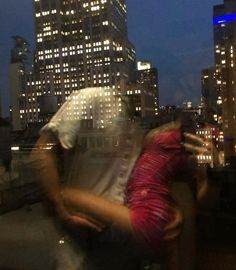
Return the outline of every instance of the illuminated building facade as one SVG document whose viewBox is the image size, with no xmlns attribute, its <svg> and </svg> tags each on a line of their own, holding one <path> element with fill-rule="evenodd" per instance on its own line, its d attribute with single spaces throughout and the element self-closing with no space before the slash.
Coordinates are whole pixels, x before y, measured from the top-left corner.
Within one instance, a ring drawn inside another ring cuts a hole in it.
<svg viewBox="0 0 236 270">
<path fill-rule="evenodd" d="M 182 105 L 183 109 L 189 109 L 193 108 L 193 104 L 192 101 L 184 101 Z"/>
<path fill-rule="evenodd" d="M 127 82 L 134 76 L 135 66 L 135 49 L 128 39 L 127 28 L 127 21 L 126 0 L 98 0 L 92 1 L 84 0 L 80 1 L 74 0 L 34 0 L 33 4 L 34 8 L 36 43 L 36 49 L 34 65 L 35 77 L 28 82 L 28 98 L 38 103 L 38 97 L 42 95 L 56 96 L 58 108 L 65 101 L 72 92 L 89 87 L 106 87 L 111 94 L 113 88 L 123 91 Z M 32 103 L 31 114 L 29 118 L 31 122 L 40 120 L 40 108 L 35 107 L 37 104 Z M 36 113 L 32 112 L 33 107 Z"/>
<path fill-rule="evenodd" d="M 218 69 L 214 67 L 211 67 L 206 69 L 202 70 L 201 79 L 202 101 L 203 113 L 203 117 L 205 122 L 215 124 L 220 127 L 221 127 L 222 123 L 222 94 L 221 96 L 222 88 L 222 81 L 220 75 L 219 69 Z"/>
<path fill-rule="evenodd" d="M 233 161 L 236 157 L 236 2 L 233 0 L 224 0 L 224 4 L 215 6 L 214 9 L 214 37 L 215 55 L 215 59 L 216 69 L 219 71 L 221 79 L 221 84 L 222 112 L 222 118 L 223 122 L 222 124 L 224 135 L 224 148 L 226 165 L 232 165 Z"/>
<path fill-rule="evenodd" d="M 10 111 L 12 126 L 13 131 L 20 130 L 24 129 L 27 123 L 24 114 L 26 107 L 26 95 L 27 79 L 31 72 L 32 64 L 32 59 L 31 54 L 29 49 L 29 45 L 25 39 L 19 36 L 14 36 L 13 39 L 14 45 L 11 51 L 11 57 L 9 70 L 10 92 L 10 99 L 11 107 Z"/>
<path fill-rule="evenodd" d="M 118 92 L 114 89 L 112 93 L 104 88 L 97 87 L 88 88 L 82 89 L 73 93 L 63 105 L 55 116 L 52 120 L 58 117 L 58 121 L 63 121 L 67 122 L 66 126 L 70 122 L 73 127 L 73 122 L 80 122 L 80 127 L 86 129 L 101 129 L 105 128 L 113 122 L 113 120 L 120 116 L 124 110 L 122 99 Z"/>
<path fill-rule="evenodd" d="M 155 107 L 156 97 L 152 90 L 139 83 L 134 83 L 127 86 L 126 91 L 127 97 L 131 106 L 132 106 L 132 110 L 136 113 L 134 114 L 144 119 L 148 119 L 150 120 L 156 118 L 155 116 L 156 110 L 155 112 Z"/>
<path fill-rule="evenodd" d="M 145 102 L 146 106 L 150 108 L 148 109 L 150 112 L 154 110 L 154 115 L 157 117 L 159 114 L 159 92 L 158 77 L 158 73 L 157 69 L 153 67 L 151 62 L 147 61 L 138 61 L 137 64 L 137 82 L 140 86 L 144 88 L 145 90 L 144 94 L 146 94 Z"/>
<path fill-rule="evenodd" d="M 220 129 L 215 126 L 211 125 L 207 125 L 203 127 L 198 126 L 196 130 L 196 134 L 200 137 L 209 142 L 213 143 L 218 150 L 219 156 L 219 161 L 221 166 L 225 165 L 224 164 L 224 154 L 222 150 L 223 148 L 224 137 L 222 131 L 220 131 Z M 212 168 L 216 166 L 215 162 L 213 158 L 213 152 L 207 154 L 205 153 L 200 154 L 197 156 L 199 165 L 200 164 L 210 164 Z"/>
</svg>

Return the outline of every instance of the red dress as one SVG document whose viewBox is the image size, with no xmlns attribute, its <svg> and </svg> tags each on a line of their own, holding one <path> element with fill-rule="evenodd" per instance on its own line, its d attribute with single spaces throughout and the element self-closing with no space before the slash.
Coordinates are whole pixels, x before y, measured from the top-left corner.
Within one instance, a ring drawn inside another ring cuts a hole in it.
<svg viewBox="0 0 236 270">
<path fill-rule="evenodd" d="M 173 129 L 161 133 L 155 136 L 153 140 L 147 145 L 141 154 L 136 163 L 127 186 L 126 195 L 127 203 L 130 210 L 132 225 L 137 238 L 139 239 L 150 248 L 158 252 L 161 252 L 163 248 L 163 239 L 164 229 L 171 220 L 172 216 L 168 207 L 172 201 L 170 193 L 170 185 L 179 169 L 186 165 L 187 160 L 187 156 L 180 144 L 181 135 L 179 129 Z"/>
</svg>

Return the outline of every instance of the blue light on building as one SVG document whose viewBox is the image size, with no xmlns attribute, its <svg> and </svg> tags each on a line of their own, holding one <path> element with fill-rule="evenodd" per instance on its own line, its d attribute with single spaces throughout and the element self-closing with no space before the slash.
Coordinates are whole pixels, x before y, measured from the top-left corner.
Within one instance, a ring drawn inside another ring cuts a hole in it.
<svg viewBox="0 0 236 270">
<path fill-rule="evenodd" d="M 216 17 L 213 19 L 213 23 L 216 24 L 220 24 L 229 22 L 236 21 L 236 14 L 227 14 L 227 15 Z"/>
</svg>

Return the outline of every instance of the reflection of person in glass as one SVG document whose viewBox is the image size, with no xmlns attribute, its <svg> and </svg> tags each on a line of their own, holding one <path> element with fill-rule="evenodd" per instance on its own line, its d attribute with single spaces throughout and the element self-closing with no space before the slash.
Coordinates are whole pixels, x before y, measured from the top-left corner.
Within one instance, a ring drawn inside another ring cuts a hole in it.
<svg viewBox="0 0 236 270">
<path fill-rule="evenodd" d="M 61 132 L 53 119 L 44 129 L 37 143 L 35 152 L 40 168 L 40 181 L 50 200 L 53 204 L 57 213 L 62 220 L 69 224 L 89 227 L 101 231 L 105 225 L 111 225 L 122 231 L 133 236 L 146 250 L 158 257 L 164 254 L 166 249 L 166 239 L 173 239 L 178 235 L 181 216 L 170 193 L 171 182 L 176 178 L 185 177 L 188 164 L 188 155 L 181 144 L 181 132 L 180 123 L 173 123 L 147 133 L 142 141 L 142 132 L 138 132 L 137 126 L 132 120 L 121 121 L 120 127 L 115 129 L 119 134 L 115 152 L 110 155 L 110 161 L 103 164 L 103 168 L 97 173 L 87 164 L 83 164 L 82 160 L 89 160 L 98 154 L 91 150 L 86 152 L 80 146 L 80 151 L 83 152 L 77 160 L 77 168 L 82 170 L 73 177 L 79 178 L 80 183 L 87 182 L 82 189 L 78 184 L 71 186 L 59 186 L 60 179 L 54 150 L 54 146 L 60 143 L 64 148 L 68 148 L 68 130 L 64 128 Z M 191 137 L 193 143 L 185 145 L 191 149 L 197 141 L 195 137 Z M 42 145 L 52 145 L 48 150 L 42 151 Z M 88 184 L 91 178 L 96 178 L 97 183 Z M 177 269 L 176 265 L 172 264 L 172 269 Z"/>
</svg>

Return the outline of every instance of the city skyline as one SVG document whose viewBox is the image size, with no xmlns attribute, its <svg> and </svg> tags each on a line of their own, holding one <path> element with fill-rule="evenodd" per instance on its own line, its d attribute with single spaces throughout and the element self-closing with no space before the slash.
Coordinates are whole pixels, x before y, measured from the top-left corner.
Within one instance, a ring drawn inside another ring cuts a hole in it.
<svg viewBox="0 0 236 270">
<path fill-rule="evenodd" d="M 147 5 L 141 0 L 128 0 L 128 28 L 130 39 L 136 47 L 137 55 L 137 60 L 141 60 L 146 59 L 152 61 L 159 70 L 160 78 L 160 98 L 161 104 L 178 104 L 187 99 L 192 99 L 195 103 L 199 101 L 200 95 L 200 72 L 202 68 L 213 64 L 213 46 L 212 27 L 213 5 L 222 3 L 222 1 L 210 0 L 203 5 L 192 1 L 183 1 L 176 3 L 173 1 L 167 1 L 169 3 L 152 1 Z M 7 74 L 9 59 L 10 48 L 12 48 L 11 35 L 21 35 L 30 43 L 32 48 L 34 48 L 34 43 L 32 9 L 32 5 L 31 0 L 22 0 L 21 5 L 12 0 L 3 3 L 1 11 L 5 13 L 1 16 L 1 25 L 8 25 L 4 28 L 2 41 L 0 44 L 0 56 L 1 60 L 0 71 L 1 81 L 0 88 L 4 100 L 7 96 L 7 88 L 8 82 Z M 7 102 L 5 101 L 4 112 L 6 115 L 7 107 Z M 171 30 L 175 27 L 175 31 Z"/>
</svg>

